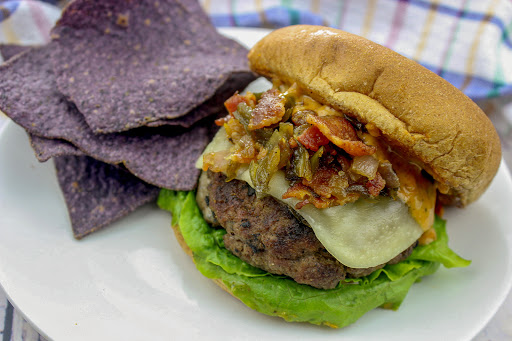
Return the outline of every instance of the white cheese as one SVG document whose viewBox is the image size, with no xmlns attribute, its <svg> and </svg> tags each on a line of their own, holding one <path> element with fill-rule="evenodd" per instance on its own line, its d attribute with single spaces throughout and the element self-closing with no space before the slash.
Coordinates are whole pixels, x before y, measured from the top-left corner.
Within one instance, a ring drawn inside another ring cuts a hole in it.
<svg viewBox="0 0 512 341">
<path fill-rule="evenodd" d="M 407 206 L 402 202 L 386 197 L 380 197 L 374 200 L 366 199 L 360 199 L 354 203 L 322 209 L 318 209 L 311 205 L 307 205 L 296 211 L 309 223 L 318 239 L 329 252 L 344 265 L 355 268 L 363 268 L 372 267 L 387 262 L 406 249 L 418 239 L 424 231 L 412 217 Z M 282 195 L 286 192 L 290 185 L 284 176 L 283 172 L 279 171 L 271 179 L 268 194 L 292 207 L 300 201 L 294 198 L 282 199 Z M 225 130 L 221 129 L 204 152 L 207 153 L 229 149 L 231 144 L 226 137 Z M 252 186 L 249 172 L 245 171 L 237 177 Z M 202 166 L 202 156 L 195 166 Z"/>
</svg>

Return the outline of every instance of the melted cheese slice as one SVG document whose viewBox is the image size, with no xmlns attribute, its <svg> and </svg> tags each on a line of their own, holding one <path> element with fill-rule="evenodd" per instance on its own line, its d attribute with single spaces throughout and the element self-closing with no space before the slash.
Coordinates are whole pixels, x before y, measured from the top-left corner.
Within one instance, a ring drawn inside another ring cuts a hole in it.
<svg viewBox="0 0 512 341">
<path fill-rule="evenodd" d="M 375 200 L 361 199 L 353 203 L 322 209 L 318 209 L 311 205 L 307 205 L 296 211 L 309 223 L 318 239 L 329 252 L 344 265 L 355 268 L 364 268 L 376 266 L 387 262 L 406 249 L 418 239 L 423 233 L 422 229 L 410 214 L 407 206 L 400 201 L 396 201 L 386 197 L 380 197 Z M 290 185 L 284 176 L 283 172 L 279 171 L 271 179 L 268 194 L 292 207 L 300 201 L 296 198 L 282 199 L 283 195 Z M 225 132 L 222 128 L 207 148 L 204 153 L 226 150 L 231 145 L 226 137 Z M 249 173 L 246 169 L 238 175 L 237 179 L 245 181 L 253 187 Z M 202 156 L 195 166 L 202 167 Z"/>
</svg>

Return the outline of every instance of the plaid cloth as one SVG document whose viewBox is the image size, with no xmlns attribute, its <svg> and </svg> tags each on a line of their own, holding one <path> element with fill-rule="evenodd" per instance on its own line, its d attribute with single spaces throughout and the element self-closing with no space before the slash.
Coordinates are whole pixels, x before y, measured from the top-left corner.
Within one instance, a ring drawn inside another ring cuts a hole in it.
<svg viewBox="0 0 512 341">
<path fill-rule="evenodd" d="M 279 27 L 296 24 L 306 24 L 331 26 L 360 35 L 392 49 L 416 61 L 449 81 L 475 100 L 503 95 L 512 95 L 512 2 L 508 0 L 473 1 L 469 0 L 434 1 L 416 0 L 292 0 L 271 1 L 203 0 L 202 4 L 217 26 Z"/>
<path fill-rule="evenodd" d="M 296 24 L 324 25 L 339 28 L 368 38 L 417 61 L 429 69 L 445 78 L 475 100 L 494 98 L 481 104 L 487 114 L 493 114 L 504 145 L 504 150 L 512 162 L 512 61 L 512 0 L 288 0 L 199 0 L 217 27 L 235 26 L 276 28 Z M 0 0 L 0 43 L 27 44 L 43 44 L 49 40 L 49 31 L 60 15 L 60 9 L 67 1 L 61 0 L 29 1 Z M 9 303 L 0 287 L 0 339 L 5 340 L 24 340 L 28 341 L 45 340 L 23 318 L 19 312 Z M 509 297 L 501 310 L 486 328 L 474 340 L 511 340 L 512 332 L 508 326 L 512 315 L 512 296 Z M 0 115 L 0 128 L 7 119 Z"/>
</svg>

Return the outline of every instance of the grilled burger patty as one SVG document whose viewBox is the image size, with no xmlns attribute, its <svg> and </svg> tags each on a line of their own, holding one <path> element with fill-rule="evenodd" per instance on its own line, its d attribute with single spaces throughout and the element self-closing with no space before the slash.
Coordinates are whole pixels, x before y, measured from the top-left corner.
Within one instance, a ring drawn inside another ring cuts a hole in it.
<svg viewBox="0 0 512 341">
<path fill-rule="evenodd" d="M 226 177 L 221 173 L 214 173 L 209 171 L 202 174 L 197 194 L 197 200 L 205 218 L 211 225 L 224 227 L 227 232 L 224 236 L 225 247 L 238 257 L 248 263 L 271 273 L 281 275 L 287 275 L 299 283 L 306 284 L 323 289 L 329 289 L 333 288 L 346 277 L 355 278 L 365 276 L 377 269 L 382 268 L 385 264 L 369 268 L 350 268 L 343 265 L 331 255 L 327 251 L 317 239 L 312 229 L 294 215 L 292 209 L 269 196 L 258 198 L 253 190 L 246 182 L 235 180 L 226 182 Z M 386 264 L 396 264 L 409 256 L 415 245 L 411 246 Z"/>
</svg>

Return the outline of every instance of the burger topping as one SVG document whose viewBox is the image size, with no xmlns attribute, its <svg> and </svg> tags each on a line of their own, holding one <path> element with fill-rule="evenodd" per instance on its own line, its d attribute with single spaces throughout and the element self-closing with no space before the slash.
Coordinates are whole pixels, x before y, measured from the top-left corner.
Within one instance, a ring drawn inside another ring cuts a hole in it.
<svg viewBox="0 0 512 341">
<path fill-rule="evenodd" d="M 326 116 L 322 117 L 310 114 L 306 115 L 306 122 L 318 128 L 320 132 L 326 136 L 331 142 L 342 149 L 350 155 L 355 156 L 370 155 L 375 152 L 375 148 L 367 145 L 360 141 L 354 128 L 345 118 L 338 116 Z"/>
<path fill-rule="evenodd" d="M 294 197 L 301 200 L 294 208 L 299 209 L 312 203 L 317 209 L 347 204 L 361 198 L 375 198 L 381 195 L 388 195 L 404 201 L 409 205 L 414 216 L 425 230 L 431 227 L 433 220 L 433 205 L 435 201 L 435 188 L 432 183 L 423 179 L 417 168 L 412 171 L 410 165 L 392 156 L 387 147 L 380 144 L 374 137 L 381 134 L 370 122 L 366 127 L 328 106 L 321 104 L 303 93 L 295 84 L 289 87 L 276 83 L 273 88 L 261 94 L 248 93 L 244 95 L 236 94 L 227 100 L 225 105 L 229 113 L 225 118 L 217 120 L 217 124 L 224 127 L 228 138 L 234 145 L 228 150 L 205 154 L 202 169 L 225 173 L 230 181 L 248 165 L 251 179 L 258 193 L 267 193 L 270 179 L 279 170 L 283 170 L 290 183 L 289 190 L 284 194 L 286 198 Z M 416 185 L 421 187 L 413 196 L 407 193 Z M 396 172 L 401 172 L 405 180 L 401 180 Z M 406 188 L 402 188 L 402 181 Z"/>
<path fill-rule="evenodd" d="M 254 109 L 249 122 L 248 127 L 250 130 L 254 130 L 259 129 L 270 126 L 277 123 L 281 122 L 285 113 L 285 98 L 279 94 L 279 92 L 275 89 L 271 89 L 263 94 Z"/>
<path fill-rule="evenodd" d="M 229 180 L 235 178 L 237 172 L 245 166 L 249 166 L 252 181 L 258 193 L 267 193 L 269 180 L 279 170 L 284 169 L 291 184 L 288 194 L 303 198 L 296 208 L 312 203 L 318 208 L 334 206 L 357 200 L 360 196 L 369 197 L 376 197 L 386 188 L 384 178 L 377 175 L 379 162 L 370 155 L 375 153 L 376 147 L 364 143 L 351 123 L 341 114 L 331 108 L 321 105 L 309 97 L 301 94 L 295 85 L 283 91 L 274 88 L 260 95 L 249 93 L 243 96 L 236 94 L 225 102 L 229 113 L 227 117 L 217 120 L 217 124 L 225 127 L 228 139 L 235 145 L 227 154 L 224 150 L 220 155 L 223 161 L 213 155 L 205 155 L 202 169 L 222 172 L 227 175 Z M 331 174 L 328 178 L 322 169 L 335 169 L 338 174 Z M 360 159 L 351 168 L 352 158 L 367 157 Z M 317 191 L 321 182 L 327 190 Z"/>
</svg>

